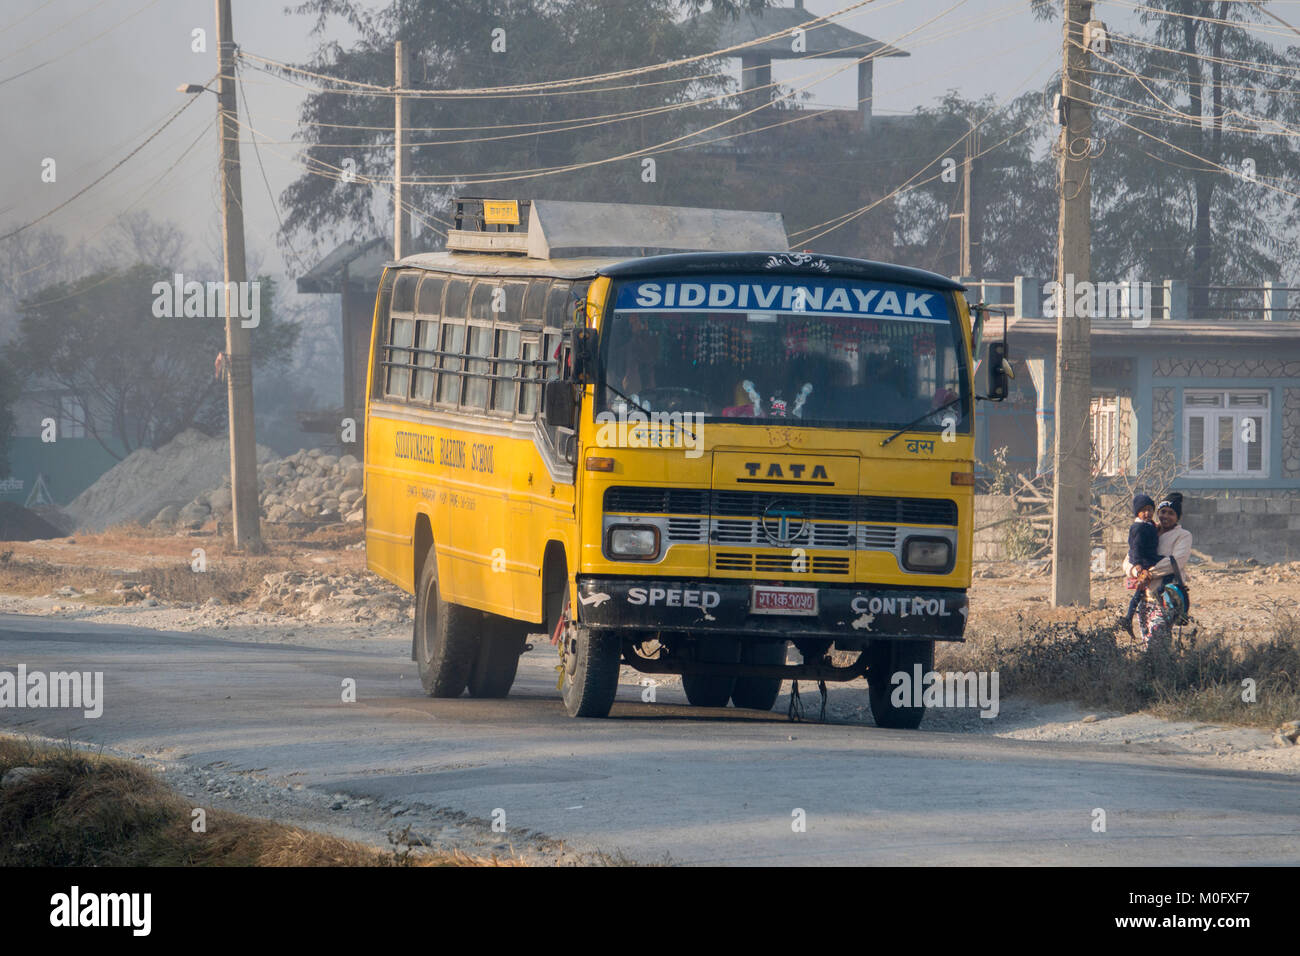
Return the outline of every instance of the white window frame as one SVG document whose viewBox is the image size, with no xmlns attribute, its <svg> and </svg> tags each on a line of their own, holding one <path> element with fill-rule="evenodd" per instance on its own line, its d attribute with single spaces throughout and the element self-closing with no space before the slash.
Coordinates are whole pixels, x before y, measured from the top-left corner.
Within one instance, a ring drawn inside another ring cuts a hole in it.
<svg viewBox="0 0 1300 956">
<path fill-rule="evenodd" d="M 1182 438 L 1182 459 L 1188 477 L 1247 479 L 1267 479 L 1271 473 L 1271 414 L 1273 401 L 1271 390 L 1258 388 L 1214 389 L 1192 388 L 1183 391 Z M 1247 471 L 1247 443 L 1242 438 L 1242 421 L 1247 418 L 1259 418 L 1260 422 L 1256 437 L 1260 447 L 1260 469 Z M 1218 459 L 1219 421 L 1228 417 L 1232 422 L 1234 469 L 1220 469 Z M 1203 460 L 1198 468 L 1191 458 L 1190 423 L 1193 418 L 1204 418 L 1203 443 Z M 1232 396 L 1265 396 L 1266 404 L 1262 407 L 1232 407 Z M 1217 406 L 1188 406 L 1188 397 L 1208 397 L 1221 396 L 1221 404 Z"/>
<path fill-rule="evenodd" d="M 1124 473 L 1127 461 L 1121 461 L 1121 410 L 1118 396 L 1114 394 L 1092 396 L 1089 411 L 1090 433 L 1094 457 L 1097 463 L 1097 476 L 1116 476 Z"/>
</svg>

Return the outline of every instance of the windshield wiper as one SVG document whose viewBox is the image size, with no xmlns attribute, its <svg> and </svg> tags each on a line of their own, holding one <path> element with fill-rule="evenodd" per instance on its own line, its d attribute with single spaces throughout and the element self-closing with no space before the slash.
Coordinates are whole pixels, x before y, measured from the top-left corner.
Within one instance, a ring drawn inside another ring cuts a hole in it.
<svg viewBox="0 0 1300 956">
<path fill-rule="evenodd" d="M 639 410 L 647 416 L 648 423 L 654 413 L 650 409 L 643 405 L 638 401 L 627 395 L 610 383 L 605 382 L 604 386 L 626 402 Z M 692 441 L 698 443 L 698 439 L 693 431 L 685 424 L 685 413 L 683 413 L 683 420 L 679 426 L 688 433 Z"/>
<path fill-rule="evenodd" d="M 941 406 L 929 411 L 910 422 L 888 437 L 880 442 L 880 446 L 884 447 L 905 432 L 926 419 L 938 414 L 961 402 L 962 398 L 958 396 Z"/>
</svg>

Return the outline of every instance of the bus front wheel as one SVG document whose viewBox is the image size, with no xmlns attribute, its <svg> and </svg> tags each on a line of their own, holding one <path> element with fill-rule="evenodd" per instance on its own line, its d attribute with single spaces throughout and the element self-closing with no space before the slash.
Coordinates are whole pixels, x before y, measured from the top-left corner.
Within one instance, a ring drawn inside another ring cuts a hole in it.
<svg viewBox="0 0 1300 956">
<path fill-rule="evenodd" d="M 873 644 L 868 652 L 868 685 L 871 710 L 876 727 L 888 729 L 918 729 L 926 711 L 924 705 L 914 706 L 909 702 L 917 698 L 909 694 L 902 706 L 894 706 L 891 677 L 899 671 L 908 675 L 909 683 L 901 686 L 910 688 L 910 682 L 915 672 L 915 665 L 919 664 L 923 675 L 933 669 L 934 641 L 881 641 Z"/>
<path fill-rule="evenodd" d="M 443 601 L 439 592 L 436 555 L 431 546 L 423 566 L 416 594 L 415 635 L 416 660 L 422 685 L 430 696 L 441 698 L 458 698 L 466 688 L 474 667 L 478 633 L 482 625 L 482 615 L 479 611 Z"/>
<path fill-rule="evenodd" d="M 617 634 L 593 631 L 586 627 L 570 624 L 565 629 L 561 687 L 564 706 L 569 716 L 599 718 L 608 716 L 616 695 L 621 665 L 622 643 Z"/>
</svg>

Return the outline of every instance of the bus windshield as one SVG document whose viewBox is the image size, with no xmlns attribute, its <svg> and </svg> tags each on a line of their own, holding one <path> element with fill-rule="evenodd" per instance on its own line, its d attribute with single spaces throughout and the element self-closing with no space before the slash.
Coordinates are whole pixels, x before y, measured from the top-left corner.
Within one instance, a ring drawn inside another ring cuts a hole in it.
<svg viewBox="0 0 1300 956">
<path fill-rule="evenodd" d="M 793 419 L 808 427 L 895 429 L 910 425 L 917 431 L 970 430 L 970 387 L 963 342 L 950 294 L 932 289 L 850 279 L 746 276 L 627 280 L 615 291 L 613 311 L 603 326 L 597 411 L 681 412 L 740 423 L 770 424 Z"/>
</svg>

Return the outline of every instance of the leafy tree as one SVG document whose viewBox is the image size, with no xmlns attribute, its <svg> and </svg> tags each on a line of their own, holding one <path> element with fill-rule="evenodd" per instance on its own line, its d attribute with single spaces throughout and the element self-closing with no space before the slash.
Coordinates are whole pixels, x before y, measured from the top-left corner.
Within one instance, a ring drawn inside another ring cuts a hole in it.
<svg viewBox="0 0 1300 956">
<path fill-rule="evenodd" d="M 1300 123 L 1300 98 L 1295 97 L 1300 46 L 1276 47 L 1264 37 L 1287 35 L 1251 3 L 1146 0 L 1139 36 L 1125 36 L 1112 29 L 1108 53 L 1090 55 L 1094 132 L 1092 198 L 1094 211 L 1093 272 L 1100 275 L 1185 278 L 1193 288 L 1192 309 L 1202 313 L 1210 302 L 1205 285 L 1254 283 L 1295 275 L 1300 259 L 1300 233 L 1294 183 L 1300 180 L 1300 151 L 1295 142 Z M 1054 15 L 1054 6 L 1042 4 L 1039 15 Z"/>
<path fill-rule="evenodd" d="M 450 179 L 471 180 L 459 193 L 537 198 L 625 199 L 634 186 L 640 202 L 680 202 L 691 193 L 715 196 L 720 180 L 716 170 L 682 161 L 671 175 L 644 182 L 639 158 L 500 183 L 473 183 L 484 170 L 548 170 L 621 154 L 668 140 L 700 126 L 696 107 L 647 114 L 613 123 L 590 117 L 671 106 L 726 89 L 731 81 L 721 76 L 691 77 L 717 70 L 719 63 L 706 61 L 602 86 L 620 88 L 579 94 L 414 99 L 411 110 L 413 178 L 441 177 L 434 183 L 414 187 L 416 211 L 425 218 L 451 194 Z M 357 0 L 307 0 L 296 11 L 314 16 L 319 34 L 334 17 L 344 20 L 360 37 L 350 49 L 324 41 L 307 67 L 331 76 L 385 86 L 393 82 L 393 41 L 401 38 L 409 49 L 416 86 L 431 91 L 583 76 L 676 59 L 714 50 L 708 28 L 681 19 L 706 5 L 698 0 L 396 0 L 379 12 L 367 12 Z M 393 104 L 390 97 L 319 92 L 308 97 L 299 116 L 310 169 L 285 191 L 286 230 L 321 248 L 327 243 L 385 233 L 391 210 Z M 727 13 L 766 6 L 766 0 L 715 0 L 711 8 Z M 343 182 L 344 160 L 355 162 L 356 181 Z M 498 49 L 493 52 L 493 31 L 500 29 Z"/>
<path fill-rule="evenodd" d="M 219 318 L 157 318 L 153 312 L 155 282 L 172 284 L 172 270 L 150 265 L 137 265 L 121 271 L 100 272 L 43 289 L 21 306 L 22 316 L 14 342 L 6 350 L 5 360 L 24 369 L 30 378 L 76 396 L 87 413 L 79 424 L 111 454 L 128 453 L 141 446 L 159 447 L 192 426 L 213 434 L 225 426 L 225 385 L 214 376 L 214 359 L 224 348 L 224 321 Z M 268 276 L 260 276 L 260 325 L 252 331 L 254 369 L 280 366 L 292 352 L 298 331 L 296 325 L 275 321 L 272 311 L 274 283 Z"/>
<path fill-rule="evenodd" d="M 949 148 L 948 157 L 955 163 L 948 181 L 941 175 L 943 164 L 938 162 L 918 179 L 938 178 L 900 196 L 894 216 L 894 242 L 901 255 L 940 273 L 955 275 L 960 271 L 959 222 L 948 217 L 961 211 L 962 170 L 966 146 L 961 140 L 977 122 L 978 134 L 975 191 L 979 277 L 1050 274 L 1054 265 L 1054 229 L 1057 213 L 1055 170 L 1045 150 L 1048 130 L 1041 91 L 1030 91 L 1000 109 L 991 95 L 974 102 L 951 90 L 935 107 L 918 109 L 908 121 L 897 125 L 889 145 L 900 154 L 931 158 Z"/>
</svg>

